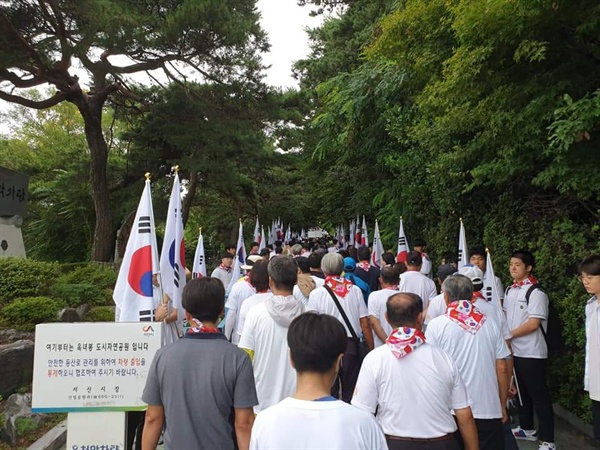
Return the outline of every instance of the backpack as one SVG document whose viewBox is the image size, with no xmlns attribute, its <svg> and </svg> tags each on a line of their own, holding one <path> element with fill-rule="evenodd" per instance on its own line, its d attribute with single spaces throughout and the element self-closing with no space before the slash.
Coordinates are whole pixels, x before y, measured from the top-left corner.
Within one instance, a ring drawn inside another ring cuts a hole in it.
<svg viewBox="0 0 600 450">
<path fill-rule="evenodd" d="M 546 342 L 549 352 L 559 350 L 563 347 L 563 343 L 561 329 L 561 322 L 557 311 L 553 303 L 549 301 L 549 311 L 547 321 L 547 330 L 546 332 L 540 322 L 540 328 Z M 538 289 L 545 293 L 538 283 L 533 283 L 528 289 L 525 295 L 526 304 L 529 305 L 530 298 L 533 292 Z M 510 289 L 509 286 L 505 293 L 505 297 Z"/>
</svg>

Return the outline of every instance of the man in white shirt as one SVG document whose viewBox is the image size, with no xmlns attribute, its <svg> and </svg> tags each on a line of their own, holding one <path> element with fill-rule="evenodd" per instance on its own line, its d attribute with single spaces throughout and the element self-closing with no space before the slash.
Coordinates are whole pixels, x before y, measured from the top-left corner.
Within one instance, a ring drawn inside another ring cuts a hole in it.
<svg viewBox="0 0 600 450">
<path fill-rule="evenodd" d="M 425 311 L 424 329 L 432 319 L 445 313 L 447 307 L 442 290 L 441 293 L 431 299 L 427 308 Z M 443 283 L 447 277 L 457 272 L 457 269 L 454 264 L 446 263 L 438 267 L 437 276 L 441 287 Z"/>
<path fill-rule="evenodd" d="M 531 275 L 535 262 L 533 254 L 526 250 L 517 250 L 511 256 L 509 269 L 514 282 L 506 291 L 503 307 L 506 311 L 508 327 L 512 335 L 511 343 L 513 352 L 514 367 L 518 384 L 522 405 L 519 409 L 519 426 L 512 431 L 517 439 L 534 441 L 540 438 L 539 450 L 554 450 L 554 417 L 552 403 L 546 380 L 546 361 L 549 354 L 544 334 L 546 330 L 549 311 L 549 301 L 547 295 L 538 286 L 537 280 Z M 534 429 L 533 417 L 534 409 L 538 418 L 539 434 Z"/>
<path fill-rule="evenodd" d="M 434 318 L 427 327 L 426 335 L 428 342 L 445 350 L 453 358 L 464 381 L 472 401 L 472 409 L 477 427 L 480 450 L 504 450 L 504 431 L 503 422 L 507 422 L 506 404 L 510 380 L 506 358 L 510 358 L 510 353 L 498 324 L 476 308 L 471 301 L 473 294 L 473 285 L 470 279 L 462 275 L 457 274 L 449 277 L 444 281 L 443 290 L 448 307 L 444 315 Z"/>
<path fill-rule="evenodd" d="M 305 308 L 302 302 L 293 297 L 292 292 L 297 280 L 297 264 L 291 256 L 278 256 L 270 261 L 268 265 L 269 283 L 273 295 L 262 303 L 257 305 L 250 309 L 246 318 L 238 346 L 247 351 L 253 362 L 253 366 L 259 405 L 254 407 L 255 413 L 275 404 L 293 393 L 296 382 L 296 375 L 290 364 L 286 342 L 288 328 L 292 320 L 304 312 Z"/>
<path fill-rule="evenodd" d="M 443 350 L 427 343 L 421 329 L 423 319 L 422 301 L 415 293 L 397 293 L 386 301 L 386 317 L 394 329 L 384 345 L 377 348 L 366 356 L 361 369 L 352 404 L 373 413 L 377 412 L 377 418 L 386 434 L 389 450 L 405 450 L 425 448 L 433 450 L 459 449 L 454 434 L 458 427 L 467 450 L 478 450 L 478 437 L 470 406 L 470 399 L 457 367 L 450 356 Z M 456 422 L 452 416 L 452 409 L 456 415 Z"/>
<path fill-rule="evenodd" d="M 419 252 L 422 258 L 422 265 L 420 271 L 422 274 L 428 277 L 431 277 L 432 263 L 429 257 L 425 251 L 426 245 L 427 245 L 425 240 L 418 238 L 413 243 L 413 250 Z"/>
<path fill-rule="evenodd" d="M 398 293 L 399 273 L 398 269 L 393 266 L 386 266 L 381 269 L 380 282 L 382 289 L 371 293 L 368 300 L 369 320 L 373 331 L 374 347 L 378 347 L 384 344 L 386 339 L 392 331 L 392 327 L 385 318 L 386 310 L 386 303 L 389 297 Z"/>
<path fill-rule="evenodd" d="M 213 278 L 218 278 L 223 284 L 226 290 L 227 289 L 231 281 L 233 274 L 232 270 L 233 258 L 235 257 L 228 252 L 224 252 L 222 256 L 220 265 L 218 266 L 212 271 L 211 276 Z"/>
<path fill-rule="evenodd" d="M 412 251 L 408 253 L 406 263 L 407 271 L 401 274 L 399 288 L 400 292 L 410 292 L 419 296 L 423 302 L 423 310 L 427 309 L 430 300 L 437 295 L 437 290 L 435 282 L 420 272 L 423 262 L 422 255 L 417 251 Z"/>
<path fill-rule="evenodd" d="M 478 246 L 469 249 L 470 258 L 469 260 L 470 264 L 476 266 L 485 274 L 486 270 L 487 258 L 487 253 L 484 247 Z M 498 293 L 500 300 L 503 301 L 504 297 L 504 288 L 502 282 L 498 276 L 495 276 L 495 281 L 496 289 Z"/>
<path fill-rule="evenodd" d="M 318 287 L 310 293 L 308 309 L 334 316 L 345 326 L 347 334 L 347 344 L 338 378 L 335 382 L 332 389 L 332 395 L 338 398 L 341 386 L 342 399 L 348 403 L 351 401 L 359 371 L 361 362 L 358 356 L 358 346 L 345 322 L 341 313 L 328 289 L 334 294 L 347 317 L 356 336 L 363 336 L 369 348 L 373 349 L 373 338 L 368 316 L 368 311 L 363 299 L 362 290 L 341 276 L 344 264 L 342 256 L 336 253 L 329 253 L 324 255 L 321 264 L 321 270 L 326 276 L 323 287 Z"/>
<path fill-rule="evenodd" d="M 336 318 L 324 314 L 320 315 L 308 312 L 299 316 L 290 325 L 287 338 L 290 354 L 291 363 L 297 373 L 297 386 L 292 396 L 258 414 L 253 426 L 250 447 L 255 450 L 322 449 L 347 449 L 380 450 L 387 449 L 383 431 L 372 415 L 336 399 L 330 395 L 331 386 L 337 375 L 346 346 L 346 333 L 344 328 Z"/>
</svg>

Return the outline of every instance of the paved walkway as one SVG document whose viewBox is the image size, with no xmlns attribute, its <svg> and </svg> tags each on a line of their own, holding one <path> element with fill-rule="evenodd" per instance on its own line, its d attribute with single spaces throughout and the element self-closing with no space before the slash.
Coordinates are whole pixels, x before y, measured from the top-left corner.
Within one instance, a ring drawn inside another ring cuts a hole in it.
<svg viewBox="0 0 600 450">
<path fill-rule="evenodd" d="M 576 429 L 559 417 L 555 416 L 555 433 L 557 450 L 596 450 L 600 449 L 600 443 L 595 442 L 594 440 L 582 434 Z M 518 441 L 519 449 L 522 450 L 538 450 L 539 442 Z"/>
</svg>

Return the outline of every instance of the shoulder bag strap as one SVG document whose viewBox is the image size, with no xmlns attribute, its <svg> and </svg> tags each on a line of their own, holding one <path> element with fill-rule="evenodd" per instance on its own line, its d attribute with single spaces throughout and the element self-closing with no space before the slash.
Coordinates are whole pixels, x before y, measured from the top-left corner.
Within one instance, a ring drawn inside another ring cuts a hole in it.
<svg viewBox="0 0 600 450">
<path fill-rule="evenodd" d="M 359 339 L 346 314 L 344 310 L 341 306 L 338 299 L 337 298 L 333 292 L 330 287 L 325 284 L 324 285 L 325 289 L 326 289 L 334 301 L 338 310 L 342 316 L 343 319 L 352 336 L 353 339 L 358 341 Z"/>
</svg>

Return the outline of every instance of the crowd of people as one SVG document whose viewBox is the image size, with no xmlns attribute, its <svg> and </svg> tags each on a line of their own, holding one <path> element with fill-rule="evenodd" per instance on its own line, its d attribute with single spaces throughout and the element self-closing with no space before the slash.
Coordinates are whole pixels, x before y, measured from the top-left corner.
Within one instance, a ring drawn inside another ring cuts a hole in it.
<svg viewBox="0 0 600 450">
<path fill-rule="evenodd" d="M 154 450 L 162 438 L 166 449 L 201 448 L 234 449 L 415 449 L 518 450 L 517 440 L 539 441 L 539 450 L 555 450 L 553 406 L 546 381 L 548 297 L 534 276 L 535 260 L 531 251 L 519 250 L 512 254 L 509 268 L 511 283 L 505 291 L 499 278 L 495 278 L 501 304 L 490 303 L 482 292 L 486 263 L 485 248 L 471 248 L 470 264 L 458 269 L 455 254 L 445 254 L 434 278 L 423 240 L 400 262 L 389 252 L 383 255 L 379 267 L 372 265 L 369 247 L 339 249 L 336 242 L 313 241 L 259 250 L 255 242 L 243 268 L 248 272 L 227 292 L 235 250 L 224 254 L 211 276 L 192 280 L 185 287 L 182 302 L 189 328 L 182 338 L 160 349 L 153 360 L 142 398 L 148 405 L 141 441 L 142 450 Z M 592 399 L 595 437 L 600 440 L 600 256 L 594 255 L 580 263 L 581 281 L 592 297 L 586 306 L 586 387 Z M 518 427 L 511 428 L 507 408 L 510 400 L 518 405 Z"/>
</svg>

